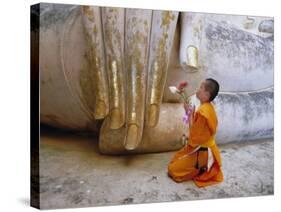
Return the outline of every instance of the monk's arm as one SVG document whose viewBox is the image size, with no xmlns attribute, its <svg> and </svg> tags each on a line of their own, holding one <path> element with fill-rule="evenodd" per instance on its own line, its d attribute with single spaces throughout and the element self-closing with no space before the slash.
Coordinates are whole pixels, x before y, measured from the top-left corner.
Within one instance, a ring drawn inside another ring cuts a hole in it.
<svg viewBox="0 0 281 212">
<path fill-rule="evenodd" d="M 192 125 L 190 129 L 190 139 L 189 137 L 192 146 L 199 145 L 201 145 L 207 142 L 212 136 L 210 128 L 208 126 L 207 121 L 205 117 L 199 114 L 198 114 Z"/>
</svg>

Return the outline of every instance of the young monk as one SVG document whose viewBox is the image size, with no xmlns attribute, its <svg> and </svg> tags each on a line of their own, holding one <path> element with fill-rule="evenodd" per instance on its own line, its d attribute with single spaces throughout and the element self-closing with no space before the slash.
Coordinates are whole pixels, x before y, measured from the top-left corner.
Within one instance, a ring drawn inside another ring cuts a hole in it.
<svg viewBox="0 0 281 212">
<path fill-rule="evenodd" d="M 210 78 L 205 80 L 201 83 L 200 87 L 196 93 L 197 98 L 200 100 L 200 106 L 196 112 L 193 110 L 189 119 L 189 138 L 188 144 L 176 153 L 168 167 L 168 174 L 174 181 L 179 182 L 190 180 L 193 180 L 198 187 L 204 187 L 218 183 L 223 181 L 223 174 L 221 168 L 221 160 L 220 153 L 215 141 L 215 136 L 218 123 L 214 106 L 211 102 L 215 99 L 219 91 L 219 83 L 215 80 Z M 187 112 L 188 107 L 185 103 L 184 107 Z"/>
</svg>

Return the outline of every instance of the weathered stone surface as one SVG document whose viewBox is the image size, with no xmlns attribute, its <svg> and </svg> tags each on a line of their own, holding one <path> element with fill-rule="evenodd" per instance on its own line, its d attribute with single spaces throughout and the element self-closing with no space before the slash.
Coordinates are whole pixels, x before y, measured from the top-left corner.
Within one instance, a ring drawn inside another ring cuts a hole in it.
<svg viewBox="0 0 281 212">
<path fill-rule="evenodd" d="M 58 133 L 43 132 L 41 136 L 40 163 L 40 184 L 41 208 L 87 207 L 93 206 L 158 202 L 222 198 L 255 196 L 266 195 L 273 195 L 274 191 L 273 154 L 273 143 L 272 139 L 240 144 L 231 144 L 220 146 L 223 165 L 224 178 L 224 182 L 218 185 L 201 189 L 197 188 L 193 182 L 176 183 L 167 176 L 167 166 L 175 152 L 152 154 L 144 154 L 121 156 L 116 156 L 100 155 L 98 151 L 97 139 L 89 136 L 65 135 Z"/>
<path fill-rule="evenodd" d="M 272 36 L 265 36 L 258 31 L 257 27 L 250 30 L 245 30 L 243 24 L 247 16 L 237 16 L 214 14 L 192 13 L 182 13 L 180 45 L 179 50 L 179 57 L 180 63 L 189 79 L 195 79 L 201 75 L 201 78 L 212 77 L 216 79 L 220 84 L 221 91 L 232 92 L 245 92 L 263 89 L 267 88 L 273 85 L 273 73 L 274 63 L 273 59 L 274 52 Z M 193 45 L 199 50 L 199 64 L 197 69 L 193 70 L 185 66 L 187 62 L 186 51 L 189 45 Z M 264 17 L 254 17 L 256 23 L 267 19 Z"/>
<path fill-rule="evenodd" d="M 270 38 L 266 38 L 253 34 L 223 23 L 212 20 L 207 20 L 204 33 L 206 37 L 202 41 L 202 45 L 207 48 L 202 48 L 202 62 L 208 77 L 212 77 L 219 81 L 222 89 L 221 90 L 235 93 L 236 92 L 242 92 L 253 91 L 267 88 L 273 86 L 274 52 L 273 43 Z"/>
<path fill-rule="evenodd" d="M 216 137 L 218 143 L 221 144 L 232 142 L 240 142 L 252 140 L 265 138 L 269 138 L 273 137 L 274 125 L 274 98 L 273 87 L 261 91 L 253 92 L 231 93 L 220 93 L 214 102 L 216 106 L 219 123 L 218 126 L 218 131 Z"/>
</svg>

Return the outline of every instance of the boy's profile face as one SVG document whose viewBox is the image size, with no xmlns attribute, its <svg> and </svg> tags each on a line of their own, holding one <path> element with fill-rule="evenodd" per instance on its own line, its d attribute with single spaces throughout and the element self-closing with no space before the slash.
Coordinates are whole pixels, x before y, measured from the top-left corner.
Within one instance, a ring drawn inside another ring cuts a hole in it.
<svg viewBox="0 0 281 212">
<path fill-rule="evenodd" d="M 210 96 L 209 92 L 208 91 L 207 92 L 205 88 L 206 80 L 205 80 L 203 81 L 202 81 L 200 86 L 196 93 L 196 97 L 202 102 L 200 103 L 209 102 Z"/>
</svg>

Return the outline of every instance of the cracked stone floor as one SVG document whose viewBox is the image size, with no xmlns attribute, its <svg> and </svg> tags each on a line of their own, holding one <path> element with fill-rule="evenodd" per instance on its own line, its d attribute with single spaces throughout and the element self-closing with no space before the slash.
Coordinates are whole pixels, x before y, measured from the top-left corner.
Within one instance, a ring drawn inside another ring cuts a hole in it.
<svg viewBox="0 0 281 212">
<path fill-rule="evenodd" d="M 273 139 L 267 139 L 236 144 L 227 144 L 220 147 L 222 158 L 225 181 L 217 185 L 205 188 L 197 188 L 193 182 L 174 183 L 167 175 L 167 165 L 175 152 L 121 156 L 114 156 L 102 155 L 98 153 L 97 143 L 97 139 L 87 135 L 82 135 L 62 133 L 57 131 L 41 130 L 40 167 L 40 200 L 42 209 L 65 208 L 70 208 L 111 205 L 177 201 L 220 198 L 256 196 L 263 195 L 273 195 L 274 191 L 274 148 Z"/>
</svg>

